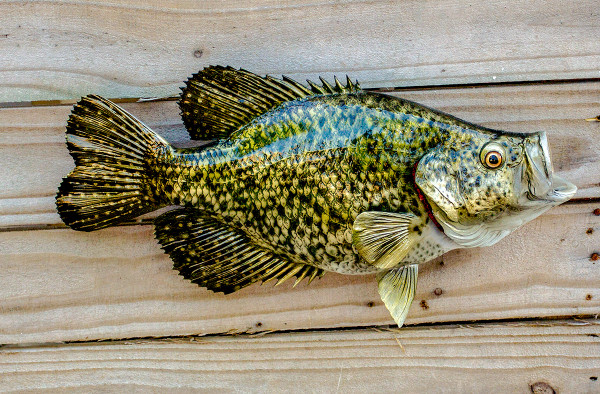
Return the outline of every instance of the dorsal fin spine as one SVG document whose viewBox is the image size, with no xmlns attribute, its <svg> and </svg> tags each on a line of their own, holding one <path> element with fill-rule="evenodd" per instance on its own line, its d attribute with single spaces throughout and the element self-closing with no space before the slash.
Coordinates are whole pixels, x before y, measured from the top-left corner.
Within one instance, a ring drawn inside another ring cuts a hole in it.
<svg viewBox="0 0 600 394">
<path fill-rule="evenodd" d="M 293 95 L 289 94 L 288 95 L 286 91 L 283 91 L 274 93 L 279 98 L 284 99 L 281 101 L 287 101 L 294 100 L 298 98 Z M 279 88 L 283 85 L 279 85 L 277 80 L 270 76 L 266 76 L 265 78 L 269 83 L 270 87 Z"/>
<path fill-rule="evenodd" d="M 341 83 L 337 77 L 338 76 L 334 76 L 334 80 L 336 87 L 336 92 L 341 93 L 343 93 L 345 90 L 344 86 Z"/>
<path fill-rule="evenodd" d="M 245 96 L 240 98 L 250 101 L 257 95 L 260 96 L 261 100 L 267 107 L 271 105 L 272 100 L 276 97 L 272 96 L 274 92 L 265 91 L 264 86 L 261 86 L 257 81 L 263 83 L 268 78 L 262 78 L 244 69 L 240 69 L 238 72 L 247 78 L 240 78 L 236 79 L 237 86 L 246 88 L 242 90 L 244 90 Z M 230 71 L 236 71 L 232 68 L 229 68 Z"/>
<path fill-rule="evenodd" d="M 277 85 L 284 88 L 289 100 L 294 100 L 305 97 L 310 94 L 308 94 L 303 91 L 297 91 L 294 87 L 294 86 L 288 83 L 284 80 L 281 80 L 270 77 L 271 81 Z M 287 93 L 290 91 L 294 93 L 295 94 Z"/>
<path fill-rule="evenodd" d="M 285 81 L 293 87 L 297 91 L 299 95 L 303 95 L 307 96 L 311 94 L 311 91 L 299 83 L 288 77 L 284 75 L 283 80 Z"/>
<path fill-rule="evenodd" d="M 281 79 L 270 76 L 262 77 L 245 70 L 237 70 L 231 67 L 211 66 L 194 75 L 187 81 L 179 102 L 184 123 L 193 139 L 221 139 L 226 138 L 255 118 L 275 108 L 283 103 L 315 95 L 357 92 L 357 87 L 347 78 L 348 83 L 345 87 L 335 76 L 335 87 L 320 77 L 322 87 L 309 80 L 307 87 L 285 76 Z"/>
<path fill-rule="evenodd" d="M 245 97 L 232 92 L 224 93 L 219 85 L 212 83 L 208 81 L 197 81 L 193 79 L 197 76 L 195 74 L 188 82 L 188 87 L 193 87 L 199 91 L 203 91 L 209 92 L 218 97 L 220 103 L 228 104 L 228 101 L 220 98 L 228 98 L 235 97 L 237 100 L 244 99 L 248 102 L 252 102 Z M 233 107 L 237 110 L 252 113 L 243 107 L 239 106 L 237 107 Z M 268 103 L 265 99 L 264 104 Z M 251 104 L 256 105 L 255 102 Z"/>
<path fill-rule="evenodd" d="M 320 80 L 327 93 L 335 93 L 334 89 L 333 88 L 323 77 L 319 77 Z"/>
<path fill-rule="evenodd" d="M 325 90 L 321 87 L 317 85 L 313 82 L 311 80 L 307 80 L 307 82 L 312 89 L 312 92 L 315 94 L 324 94 L 325 92 Z"/>
</svg>

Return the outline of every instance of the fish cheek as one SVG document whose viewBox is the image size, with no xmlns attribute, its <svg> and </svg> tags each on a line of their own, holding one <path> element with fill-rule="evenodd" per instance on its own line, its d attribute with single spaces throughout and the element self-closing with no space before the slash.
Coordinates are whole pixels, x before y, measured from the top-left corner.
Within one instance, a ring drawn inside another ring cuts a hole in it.
<svg viewBox="0 0 600 394">
<path fill-rule="evenodd" d="M 514 195 L 512 192 L 512 184 L 510 170 L 506 169 L 492 170 L 482 169 L 473 172 L 469 178 L 463 180 L 465 207 L 470 218 L 480 222 L 491 220 L 499 214 L 503 212 L 514 203 Z"/>
<path fill-rule="evenodd" d="M 512 183 L 504 169 L 492 170 L 484 168 L 480 161 L 478 154 L 471 154 L 478 149 L 467 149 L 457 150 L 437 148 L 423 157 L 419 163 L 415 175 L 415 182 L 426 196 L 438 221 L 444 223 L 448 222 L 470 224 L 491 220 L 506 209 L 511 196 L 509 192 Z"/>
</svg>

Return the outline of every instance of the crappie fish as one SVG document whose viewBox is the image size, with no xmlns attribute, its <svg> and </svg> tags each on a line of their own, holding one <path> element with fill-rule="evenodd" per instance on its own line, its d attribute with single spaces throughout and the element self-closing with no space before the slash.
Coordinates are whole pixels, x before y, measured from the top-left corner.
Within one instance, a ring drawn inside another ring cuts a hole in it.
<svg viewBox="0 0 600 394">
<path fill-rule="evenodd" d="M 453 249 L 491 245 L 550 208 L 572 198 L 577 188 L 553 174 L 545 132 L 525 134 L 488 129 L 406 100 L 361 90 L 357 82 L 309 83 L 307 87 L 287 78 L 277 79 L 227 67 L 208 67 L 189 79 L 179 101 L 185 125 L 193 139 L 209 139 L 218 141 L 204 148 L 177 149 L 132 116 L 108 100 L 90 95 L 75 105 L 67 126 L 67 144 L 76 166 L 60 185 L 56 201 L 61 219 L 73 229 L 87 231 L 100 229 L 171 204 L 184 206 L 161 215 L 155 220 L 156 238 L 174 262 L 174 268 L 191 281 L 216 292 L 230 293 L 258 281 L 312 280 L 328 271 L 346 274 L 376 273 L 380 295 L 397 324 L 402 326 L 416 290 L 418 266 Z"/>
</svg>

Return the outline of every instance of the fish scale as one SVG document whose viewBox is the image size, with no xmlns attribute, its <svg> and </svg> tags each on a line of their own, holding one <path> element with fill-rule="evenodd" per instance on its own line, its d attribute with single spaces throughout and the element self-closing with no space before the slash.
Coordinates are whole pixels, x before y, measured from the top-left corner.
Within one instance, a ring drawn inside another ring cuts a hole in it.
<svg viewBox="0 0 600 394">
<path fill-rule="evenodd" d="M 363 90 L 348 78 L 345 85 L 335 78 L 335 85 L 308 83 L 308 87 L 286 78 L 263 77 L 229 67 L 211 66 L 189 78 L 179 103 L 185 125 L 193 139 L 215 139 L 212 144 L 199 148 L 177 149 L 118 106 L 98 96 L 87 96 L 75 105 L 67 126 L 67 146 L 77 165 L 58 188 L 57 209 L 64 222 L 76 230 L 93 231 L 168 205 L 181 205 L 155 219 L 155 236 L 181 276 L 213 291 L 229 293 L 259 281 L 313 280 L 328 271 L 350 274 L 377 273 L 378 291 L 398 326 L 402 325 L 415 294 L 419 265 L 456 248 L 492 245 L 534 217 L 571 197 L 577 188 L 553 174 L 545 133 L 521 134 L 484 128 L 412 102 Z"/>
<path fill-rule="evenodd" d="M 428 220 L 424 207 L 417 197 L 412 180 L 406 176 L 418 158 L 439 141 L 451 126 L 442 127 L 408 114 L 399 114 L 366 106 L 374 101 L 370 94 L 338 94 L 295 101 L 274 109 L 255 119 L 228 140 L 208 150 L 195 153 L 179 153 L 174 149 L 166 149 L 161 157 L 163 174 L 158 176 L 156 191 L 169 197 L 169 203 L 179 204 L 206 211 L 248 234 L 256 244 L 297 263 L 307 263 L 319 268 L 340 271 L 339 264 L 343 263 L 343 272 L 359 274 L 378 271 L 377 267 L 367 265 L 353 249 L 351 236 L 353 223 L 360 212 L 367 210 L 406 211 L 422 217 L 425 224 Z M 185 169 L 177 179 L 172 177 L 173 167 Z M 284 227 L 277 217 L 285 217 L 291 231 Z M 343 110 L 336 106 L 344 102 Z"/>
</svg>

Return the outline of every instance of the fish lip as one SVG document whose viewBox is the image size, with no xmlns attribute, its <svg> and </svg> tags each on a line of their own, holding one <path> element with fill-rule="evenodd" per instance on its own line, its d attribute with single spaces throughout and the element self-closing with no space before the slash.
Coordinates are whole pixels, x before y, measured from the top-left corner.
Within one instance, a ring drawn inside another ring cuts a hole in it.
<svg viewBox="0 0 600 394">
<path fill-rule="evenodd" d="M 552 184 L 551 189 L 548 193 L 546 197 L 548 201 L 559 203 L 565 202 L 573 197 L 577 191 L 577 187 L 572 183 L 567 181 L 559 176 L 553 175 L 552 180 Z"/>
</svg>

